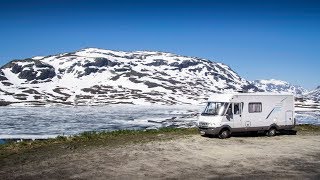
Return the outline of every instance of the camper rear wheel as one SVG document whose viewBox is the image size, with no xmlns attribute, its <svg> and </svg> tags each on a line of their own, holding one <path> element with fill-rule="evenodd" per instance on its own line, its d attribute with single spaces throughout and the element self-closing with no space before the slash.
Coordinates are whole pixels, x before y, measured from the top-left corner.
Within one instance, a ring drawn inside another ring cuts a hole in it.
<svg viewBox="0 0 320 180">
<path fill-rule="evenodd" d="M 225 139 L 230 137 L 230 130 L 226 129 L 222 129 L 219 133 L 218 137 L 221 139 Z"/>
<path fill-rule="evenodd" d="M 268 137 L 271 137 L 276 135 L 276 128 L 273 128 L 273 127 L 269 129 L 266 134 Z"/>
</svg>

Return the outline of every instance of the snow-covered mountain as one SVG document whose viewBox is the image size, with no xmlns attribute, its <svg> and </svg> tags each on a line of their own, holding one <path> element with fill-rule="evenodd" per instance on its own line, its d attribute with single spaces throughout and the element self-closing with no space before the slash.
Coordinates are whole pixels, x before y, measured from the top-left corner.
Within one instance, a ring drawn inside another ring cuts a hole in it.
<svg viewBox="0 0 320 180">
<path fill-rule="evenodd" d="M 320 87 L 319 85 L 316 89 L 309 92 L 305 94 L 305 97 L 308 99 L 315 100 L 313 101 L 318 101 L 319 103 L 320 99 Z"/>
<path fill-rule="evenodd" d="M 267 92 L 275 92 L 279 93 L 283 92 L 292 93 L 296 96 L 300 96 L 308 92 L 307 90 L 300 86 L 294 85 L 291 84 L 285 81 L 272 79 L 268 79 L 270 80 L 258 80 L 252 81 L 252 84 L 261 89 Z"/>
<path fill-rule="evenodd" d="M 0 100 L 3 103 L 22 102 L 45 103 L 81 104 L 102 103 L 108 104 L 123 103 L 143 104 L 148 103 L 173 104 L 191 103 L 196 104 L 205 100 L 211 93 L 244 90 L 255 91 L 259 90 L 249 82 L 242 78 L 227 65 L 200 58 L 182 56 L 170 53 L 161 52 L 141 51 L 129 52 L 105 50 L 94 48 L 87 48 L 74 52 L 42 57 L 37 57 L 21 60 L 14 60 L 0 68 Z"/>
</svg>

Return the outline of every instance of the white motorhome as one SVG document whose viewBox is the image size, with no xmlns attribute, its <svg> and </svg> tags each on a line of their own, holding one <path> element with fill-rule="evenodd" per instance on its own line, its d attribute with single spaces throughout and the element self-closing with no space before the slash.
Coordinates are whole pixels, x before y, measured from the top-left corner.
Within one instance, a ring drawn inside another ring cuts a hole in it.
<svg viewBox="0 0 320 180">
<path fill-rule="evenodd" d="M 293 129 L 295 125 L 294 110 L 294 96 L 291 94 L 281 94 L 259 93 L 238 93 L 234 94 L 217 94 L 211 97 L 210 97 L 204 110 L 199 117 L 198 122 L 198 126 L 199 130 L 202 135 L 218 135 L 220 139 L 230 137 L 231 134 L 239 132 L 265 132 L 268 136 L 272 136 L 276 135 L 277 131 L 283 131 L 287 130 L 289 131 Z"/>
</svg>

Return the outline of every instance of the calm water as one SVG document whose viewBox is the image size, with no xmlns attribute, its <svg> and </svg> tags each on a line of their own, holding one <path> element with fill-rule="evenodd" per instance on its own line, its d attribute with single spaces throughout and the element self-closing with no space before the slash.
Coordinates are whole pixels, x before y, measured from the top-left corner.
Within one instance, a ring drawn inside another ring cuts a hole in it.
<svg viewBox="0 0 320 180">
<path fill-rule="evenodd" d="M 141 129 L 165 127 L 194 127 L 198 116 L 193 115 L 201 111 L 203 107 L 197 106 L 148 106 L 126 105 L 114 105 L 115 106 L 92 107 L 94 106 L 82 107 L 0 107 L 0 139 L 13 138 L 42 138 L 53 137 L 59 135 L 71 135 L 80 133 L 86 131 L 99 131 L 106 130 L 129 129 Z M 298 112 L 296 116 L 298 124 L 313 124 L 320 125 L 320 111 L 316 112 Z"/>
</svg>

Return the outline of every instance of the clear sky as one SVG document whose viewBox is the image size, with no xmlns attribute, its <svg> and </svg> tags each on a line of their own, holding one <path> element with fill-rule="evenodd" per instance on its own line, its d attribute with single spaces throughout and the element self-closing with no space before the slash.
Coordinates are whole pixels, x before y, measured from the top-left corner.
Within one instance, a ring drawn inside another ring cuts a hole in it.
<svg viewBox="0 0 320 180">
<path fill-rule="evenodd" d="M 302 0 L 214 0 L 210 1 L 192 0 L 164 0 L 160 1 L 132 0 L 103 1 L 67 0 L 0 0 L 0 65 L 3 65 L 11 60 L 32 57 L 38 55 L 47 55 L 78 50 L 87 47 L 95 47 L 107 49 L 128 51 L 137 50 L 153 50 L 170 52 L 183 55 L 200 57 L 227 64 L 240 75 L 249 80 L 274 78 L 283 80 L 312 89 L 320 84 L 320 1 Z"/>
</svg>

